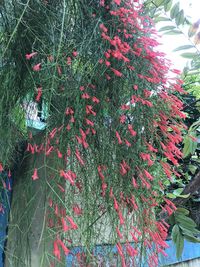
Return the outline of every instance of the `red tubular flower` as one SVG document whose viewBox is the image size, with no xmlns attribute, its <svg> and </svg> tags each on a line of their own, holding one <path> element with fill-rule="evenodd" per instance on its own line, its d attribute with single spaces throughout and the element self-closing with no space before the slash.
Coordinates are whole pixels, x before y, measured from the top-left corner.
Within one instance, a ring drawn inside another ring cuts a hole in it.
<svg viewBox="0 0 200 267">
<path fill-rule="evenodd" d="M 120 231 L 118 227 L 116 227 L 116 231 L 119 238 L 122 239 L 123 237 L 123 236 Z"/>
<path fill-rule="evenodd" d="M 33 57 L 37 55 L 39 53 L 35 52 L 31 52 L 33 53 L 27 54 L 25 56 L 27 60 L 29 60 Z"/>
<path fill-rule="evenodd" d="M 93 102 L 98 104 L 100 101 L 99 99 L 94 96 L 92 99 Z"/>
<path fill-rule="evenodd" d="M 71 251 L 66 247 L 61 239 L 57 239 L 57 243 L 61 246 L 65 254 L 66 257 L 69 253 Z"/>
<path fill-rule="evenodd" d="M 129 256 L 133 257 L 137 255 L 138 253 L 138 251 L 132 247 L 128 242 L 126 245 L 127 254 L 128 252 Z"/>
<path fill-rule="evenodd" d="M 75 230 L 79 228 L 78 227 L 74 222 L 72 218 L 68 216 L 66 216 L 67 220 L 70 222 L 71 228 Z"/>
<path fill-rule="evenodd" d="M 41 63 L 39 63 L 33 66 L 33 71 L 40 71 L 41 69 Z"/>
<path fill-rule="evenodd" d="M 124 258 L 123 250 L 121 245 L 122 244 L 118 243 L 116 245 L 119 255 L 123 258 Z"/>
<path fill-rule="evenodd" d="M 53 253 L 55 257 L 59 260 L 61 260 L 61 254 L 58 246 L 58 242 L 59 241 L 55 240 L 53 246 Z"/>
<path fill-rule="evenodd" d="M 128 124 L 128 129 L 130 133 L 133 137 L 137 135 L 136 131 L 134 131 L 131 124 Z"/>
<path fill-rule="evenodd" d="M 119 208 L 118 203 L 115 197 L 114 198 L 114 207 L 117 212 Z"/>
<path fill-rule="evenodd" d="M 33 176 L 32 174 L 32 179 L 35 180 L 39 179 L 38 175 L 38 171 L 36 167 L 34 170 Z"/>
<path fill-rule="evenodd" d="M 4 170 L 1 162 L 0 164 L 0 172 L 2 172 Z"/>
<path fill-rule="evenodd" d="M 88 93 L 83 93 L 81 97 L 83 99 L 89 99 L 90 97 Z"/>
<path fill-rule="evenodd" d="M 73 207 L 74 214 L 78 216 L 82 215 L 82 210 L 79 206 L 78 204 L 74 204 Z"/>
<path fill-rule="evenodd" d="M 116 76 L 121 77 L 122 77 L 123 74 L 119 71 L 113 68 L 111 68 L 111 69 Z"/>
<path fill-rule="evenodd" d="M 75 155 L 77 159 L 82 166 L 86 165 L 85 164 L 82 158 L 81 157 L 79 150 L 76 148 Z"/>
<path fill-rule="evenodd" d="M 76 56 L 77 58 L 78 52 L 74 50 L 72 53 L 72 54 L 75 58 Z"/>
<path fill-rule="evenodd" d="M 41 98 L 42 94 L 42 87 L 38 87 L 40 88 L 37 88 L 37 95 L 35 99 L 37 103 L 38 102 L 39 102 Z"/>
<path fill-rule="evenodd" d="M 67 224 L 64 218 L 62 216 L 61 220 L 62 224 L 62 228 L 64 232 L 65 232 L 69 230 L 70 230 L 70 228 Z"/>
<path fill-rule="evenodd" d="M 122 141 L 120 136 L 117 130 L 116 133 L 116 137 L 118 140 L 118 144 L 122 144 Z"/>
</svg>

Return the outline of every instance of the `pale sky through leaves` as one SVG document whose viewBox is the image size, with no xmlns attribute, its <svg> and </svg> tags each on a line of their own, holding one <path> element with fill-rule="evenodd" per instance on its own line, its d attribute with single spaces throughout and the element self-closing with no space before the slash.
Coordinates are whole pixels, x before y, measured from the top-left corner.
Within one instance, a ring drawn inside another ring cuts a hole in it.
<svg viewBox="0 0 200 267">
<path fill-rule="evenodd" d="M 174 52 L 172 51 L 176 48 L 183 45 L 191 44 L 187 37 L 187 33 L 188 27 L 184 28 L 186 29 L 183 29 L 185 33 L 185 37 L 184 35 L 163 35 L 160 41 L 162 43 L 161 50 L 167 54 L 167 58 L 169 58 L 173 63 L 175 68 L 182 70 L 186 64 L 188 60 L 183 58 L 178 54 L 180 54 L 187 51 Z M 185 15 L 189 16 L 189 20 L 193 23 L 200 19 L 200 0 L 179 0 L 180 4 L 180 9 L 181 7 L 184 11 Z M 158 25 L 158 29 L 163 26 L 167 26 L 166 22 L 165 25 Z M 191 50 L 188 52 L 195 52 L 195 50 Z M 174 25 L 169 23 L 168 21 L 168 25 Z"/>
</svg>

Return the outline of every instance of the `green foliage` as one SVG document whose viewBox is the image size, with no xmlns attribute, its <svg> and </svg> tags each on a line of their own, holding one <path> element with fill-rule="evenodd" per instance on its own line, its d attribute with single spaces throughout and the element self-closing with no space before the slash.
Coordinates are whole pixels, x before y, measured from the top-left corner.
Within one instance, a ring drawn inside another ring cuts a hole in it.
<svg viewBox="0 0 200 267">
<path fill-rule="evenodd" d="M 200 243 L 200 239 L 195 236 L 196 234 L 197 236 L 200 232 L 196 228 L 197 225 L 196 224 L 192 219 L 188 217 L 189 213 L 189 211 L 184 208 L 178 208 L 172 216 L 173 216 L 173 226 L 171 234 L 172 239 L 176 247 L 176 255 L 178 260 L 181 257 L 184 246 L 184 239 L 188 240 L 188 241 L 196 243 Z"/>
<path fill-rule="evenodd" d="M 173 50 L 174 52 L 182 50 L 186 50 L 191 48 L 195 48 L 194 47 L 193 45 L 182 45 L 184 46 L 180 46 Z"/>
</svg>

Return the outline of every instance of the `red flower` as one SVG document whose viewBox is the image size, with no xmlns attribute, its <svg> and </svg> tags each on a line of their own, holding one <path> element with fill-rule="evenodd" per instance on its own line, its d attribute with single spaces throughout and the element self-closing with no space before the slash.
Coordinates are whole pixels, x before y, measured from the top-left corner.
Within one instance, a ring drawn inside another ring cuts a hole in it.
<svg viewBox="0 0 200 267">
<path fill-rule="evenodd" d="M 116 76 L 121 77 L 122 77 L 123 74 L 119 71 L 113 68 L 111 68 L 111 69 Z"/>
<path fill-rule="evenodd" d="M 67 220 L 70 222 L 71 228 L 75 230 L 79 228 L 78 227 L 74 222 L 72 218 L 68 216 L 66 216 Z"/>
<path fill-rule="evenodd" d="M 89 99 L 90 97 L 88 93 L 83 93 L 81 97 L 83 98 L 81 99 Z"/>
<path fill-rule="evenodd" d="M 115 197 L 114 198 L 114 207 L 116 211 L 119 209 L 118 203 Z"/>
<path fill-rule="evenodd" d="M 38 93 L 35 100 L 38 102 L 39 102 L 42 95 L 42 87 L 38 87 L 40 88 L 37 88 L 37 91 Z"/>
<path fill-rule="evenodd" d="M 62 217 L 61 219 L 63 231 L 65 232 L 69 230 L 70 228 L 67 224 L 64 218 Z"/>
<path fill-rule="evenodd" d="M 108 31 L 108 30 L 103 23 L 102 24 L 101 23 L 99 27 L 103 32 L 107 33 Z"/>
<path fill-rule="evenodd" d="M 122 144 L 122 141 L 120 136 L 117 130 L 116 132 L 116 138 L 118 139 L 118 143 L 121 144 Z"/>
<path fill-rule="evenodd" d="M 78 161 L 79 161 L 82 166 L 85 165 L 85 164 L 82 158 L 81 157 L 79 150 L 76 148 L 76 150 L 75 154 Z"/>
<path fill-rule="evenodd" d="M 57 243 L 61 246 L 66 256 L 68 255 L 70 251 L 64 244 L 62 240 L 58 239 L 57 238 Z"/>
<path fill-rule="evenodd" d="M 87 122 L 85 123 L 93 127 L 94 126 L 94 122 L 93 122 L 90 120 L 86 118 L 85 121 Z"/>
<path fill-rule="evenodd" d="M 38 175 L 38 171 L 35 167 L 34 172 L 32 176 L 32 179 L 35 180 L 39 179 Z"/>
<path fill-rule="evenodd" d="M 122 239 L 123 237 L 123 236 L 120 231 L 118 227 L 116 227 L 116 231 L 119 238 Z"/>
<path fill-rule="evenodd" d="M 100 101 L 99 99 L 94 96 L 92 99 L 93 102 L 98 104 Z"/>
<path fill-rule="evenodd" d="M 36 71 L 40 71 L 41 69 L 41 63 L 36 64 L 34 67 L 33 65 L 33 70 Z"/>
<path fill-rule="evenodd" d="M 33 52 L 29 54 L 25 54 L 27 55 L 25 56 L 27 60 L 29 60 L 36 55 L 37 55 L 37 52 Z"/>
<path fill-rule="evenodd" d="M 94 108 L 90 105 L 86 105 L 86 112 L 88 115 L 91 114 L 95 116 L 96 116 L 96 111 L 95 113 L 92 109 Z"/>
<path fill-rule="evenodd" d="M 4 171 L 3 170 L 3 167 L 1 163 L 0 164 L 0 172 Z"/>
<path fill-rule="evenodd" d="M 57 241 L 56 239 L 54 242 L 53 248 L 54 246 L 53 252 L 54 256 L 58 258 L 58 260 L 61 260 L 61 256 Z"/>
<path fill-rule="evenodd" d="M 78 54 L 78 52 L 77 51 L 73 51 L 72 54 L 75 58 Z"/>
<path fill-rule="evenodd" d="M 72 61 L 71 57 L 67 57 L 67 65 L 71 65 Z"/>
<path fill-rule="evenodd" d="M 128 129 L 130 133 L 133 137 L 136 136 L 137 133 L 135 133 L 137 132 L 133 130 L 132 125 L 128 124 Z"/>
</svg>

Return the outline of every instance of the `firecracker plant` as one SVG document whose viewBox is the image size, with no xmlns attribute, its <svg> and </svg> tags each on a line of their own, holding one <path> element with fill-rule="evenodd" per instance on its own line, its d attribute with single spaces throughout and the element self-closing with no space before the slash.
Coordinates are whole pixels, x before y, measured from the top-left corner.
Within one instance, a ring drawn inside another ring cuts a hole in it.
<svg viewBox="0 0 200 267">
<path fill-rule="evenodd" d="M 1 172 L 10 169 L 10 158 L 16 144 L 21 139 L 27 139 L 26 155 L 30 154 L 32 158 L 19 186 L 14 187 L 18 200 L 13 198 L 8 236 L 15 235 L 15 245 L 8 245 L 6 256 L 14 266 L 31 266 L 30 239 L 30 227 L 33 223 L 35 214 L 34 202 L 37 198 L 37 189 L 43 194 L 44 215 L 43 225 L 39 241 L 43 244 L 40 262 L 40 266 L 66 266 L 66 256 L 74 255 L 73 249 L 79 245 L 83 248 L 74 257 L 74 266 L 105 266 L 106 258 L 112 263 L 112 247 L 115 247 L 118 255 L 118 266 L 140 266 L 145 259 L 151 267 L 158 265 L 158 254 L 165 253 L 168 224 L 157 215 L 162 210 L 170 215 L 176 210 L 174 204 L 164 196 L 165 181 L 180 175 L 177 171 L 178 161 L 183 155 L 176 146 L 182 141 L 181 132 L 184 127 L 182 120 L 186 116 L 181 110 L 183 105 L 177 95 L 184 93 L 181 80 L 177 76 L 180 72 L 172 68 L 164 53 L 158 51 L 159 40 L 151 19 L 147 15 L 140 1 L 134 0 L 87 0 L 39 1 L 25 0 L 18 2 L 10 0 L 2 4 L 2 56 L 0 73 L 1 77 L 1 98 L 0 103 L 1 129 L 9 146 L 9 153 L 5 154 L 6 148 L 1 149 Z M 27 97 L 40 106 L 45 105 L 48 111 L 45 130 L 36 137 L 28 130 L 24 130 L 24 114 L 21 120 L 13 120 L 17 109 L 23 114 L 23 105 Z M 111 250 L 106 250 L 105 262 L 95 250 L 96 245 L 109 245 Z"/>
</svg>

